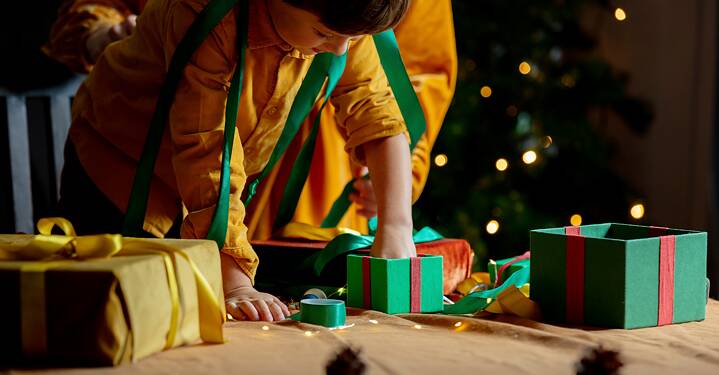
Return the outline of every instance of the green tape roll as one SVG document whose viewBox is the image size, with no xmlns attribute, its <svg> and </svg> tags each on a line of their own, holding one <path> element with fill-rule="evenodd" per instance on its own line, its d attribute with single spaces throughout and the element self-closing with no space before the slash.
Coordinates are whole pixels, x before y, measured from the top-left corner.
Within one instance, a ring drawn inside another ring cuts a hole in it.
<svg viewBox="0 0 719 375">
<path fill-rule="evenodd" d="M 300 322 L 318 325 L 330 328 L 338 327 L 345 325 L 346 319 L 346 313 L 344 301 L 333 299 L 303 299 L 300 303 Z"/>
</svg>

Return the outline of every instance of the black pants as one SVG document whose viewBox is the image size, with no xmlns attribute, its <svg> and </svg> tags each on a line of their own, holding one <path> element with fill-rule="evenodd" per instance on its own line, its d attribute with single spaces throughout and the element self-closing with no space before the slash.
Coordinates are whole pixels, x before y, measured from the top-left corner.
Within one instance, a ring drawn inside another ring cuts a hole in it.
<svg viewBox="0 0 719 375">
<path fill-rule="evenodd" d="M 64 165 L 61 176 L 60 189 L 60 198 L 57 209 L 58 215 L 71 221 L 77 233 L 81 235 L 111 233 L 122 233 L 125 214 L 111 202 L 97 187 L 87 174 L 80 162 L 72 142 L 68 139 L 64 152 Z M 167 238 L 179 238 L 179 232 L 181 221 L 181 214 L 166 235 Z M 145 233 L 147 237 L 152 237 L 150 233 Z"/>
</svg>

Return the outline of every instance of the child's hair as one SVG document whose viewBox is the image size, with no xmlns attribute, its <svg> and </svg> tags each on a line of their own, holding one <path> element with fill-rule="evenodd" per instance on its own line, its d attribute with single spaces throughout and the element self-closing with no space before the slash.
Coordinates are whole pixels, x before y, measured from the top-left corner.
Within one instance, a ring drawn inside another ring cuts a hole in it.
<svg viewBox="0 0 719 375">
<path fill-rule="evenodd" d="M 396 26 L 407 11 L 411 0 L 284 0 L 287 4 L 312 12 L 320 18 L 320 22 L 333 31 L 341 34 L 348 35 L 375 34 Z"/>
</svg>

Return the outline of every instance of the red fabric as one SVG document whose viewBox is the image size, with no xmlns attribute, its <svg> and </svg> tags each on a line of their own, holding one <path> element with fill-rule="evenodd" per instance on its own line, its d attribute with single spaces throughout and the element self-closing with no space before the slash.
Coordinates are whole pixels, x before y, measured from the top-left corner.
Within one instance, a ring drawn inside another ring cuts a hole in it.
<svg viewBox="0 0 719 375">
<path fill-rule="evenodd" d="M 584 312 L 584 249 L 585 239 L 581 236 L 579 227 L 568 227 L 564 230 L 567 235 L 566 246 L 566 318 L 569 323 L 579 323 L 583 322 Z"/>
<path fill-rule="evenodd" d="M 443 239 L 441 240 L 416 244 L 417 254 L 440 255 L 443 257 L 443 293 L 446 295 L 452 293 L 460 283 L 471 276 L 474 257 L 474 253 L 467 241 L 460 239 Z"/>
<path fill-rule="evenodd" d="M 410 266 L 411 264 L 410 273 L 410 312 L 415 313 L 421 312 L 421 261 L 419 257 L 410 258 Z"/>
<path fill-rule="evenodd" d="M 363 304 L 366 309 L 372 309 L 371 296 L 371 266 L 370 257 L 365 256 L 362 263 L 363 283 Z"/>
<path fill-rule="evenodd" d="M 510 266 L 515 263 L 521 260 L 528 259 L 530 258 L 530 251 L 528 251 L 523 254 L 514 258 L 514 259 L 502 265 L 497 272 L 495 286 L 495 288 L 501 286 L 503 280 L 502 276 L 504 271 Z"/>
<path fill-rule="evenodd" d="M 676 236 L 660 236 L 660 243 L 659 276 L 659 298 L 658 321 L 658 326 L 667 325 L 672 323 L 673 317 L 674 287 L 674 271 Z"/>
</svg>

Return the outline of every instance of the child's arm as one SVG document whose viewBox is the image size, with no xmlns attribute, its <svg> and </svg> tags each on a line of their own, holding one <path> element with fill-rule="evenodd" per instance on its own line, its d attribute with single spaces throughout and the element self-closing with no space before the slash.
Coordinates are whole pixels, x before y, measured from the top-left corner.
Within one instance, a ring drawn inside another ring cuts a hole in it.
<svg viewBox="0 0 719 375">
<path fill-rule="evenodd" d="M 376 195 L 378 220 L 378 229 L 375 241 L 371 252 L 371 256 L 390 258 L 416 257 L 416 251 L 412 238 L 412 217 L 411 213 L 412 193 L 412 178 L 409 145 L 404 133 L 390 137 L 371 141 L 363 145 L 363 149 Z"/>
<path fill-rule="evenodd" d="M 183 221 L 181 238 L 206 238 L 215 212 L 218 197 L 221 153 L 224 136 L 225 106 L 229 84 L 237 60 L 235 12 L 230 12 L 211 33 L 198 48 L 183 71 L 183 77 L 178 86 L 170 113 L 169 123 L 173 154 L 172 159 L 179 193 L 188 212 Z M 244 151 L 238 134 L 236 132 L 231 160 L 230 193 L 230 204 L 227 233 L 221 256 L 226 309 L 237 319 L 268 320 L 282 319 L 288 308 L 271 295 L 259 292 L 252 287 L 252 281 L 258 265 L 258 259 L 248 240 L 244 223 L 245 209 L 240 196 L 246 181 L 246 174 L 244 170 Z M 200 3 L 177 1 L 170 8 L 167 37 L 163 46 L 168 57 L 173 55 L 174 49 L 203 7 Z"/>
</svg>

